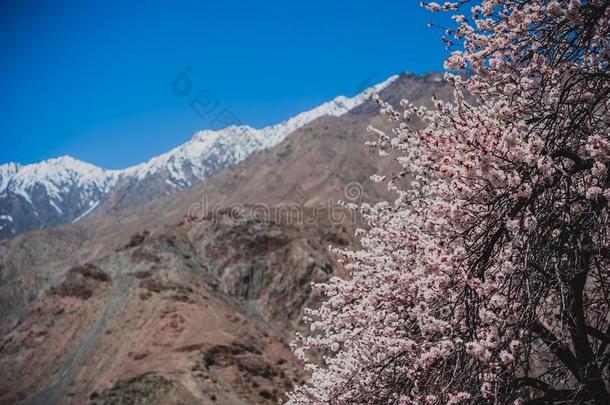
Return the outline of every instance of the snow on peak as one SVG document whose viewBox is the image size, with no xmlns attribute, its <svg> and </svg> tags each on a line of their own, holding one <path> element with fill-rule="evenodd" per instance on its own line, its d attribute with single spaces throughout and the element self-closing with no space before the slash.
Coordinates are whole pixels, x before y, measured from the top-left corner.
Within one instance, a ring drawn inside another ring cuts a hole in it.
<svg viewBox="0 0 610 405">
<path fill-rule="evenodd" d="M 400 76 L 394 75 L 383 82 L 366 89 L 360 93 L 350 98 L 343 96 L 339 96 L 332 100 L 314 108 L 308 111 L 303 112 L 279 124 L 266 127 L 260 130 L 265 138 L 267 147 L 271 147 L 280 142 L 288 135 L 297 129 L 323 116 L 339 116 L 344 114 L 363 103 L 373 94 L 378 92 L 384 89 Z"/>
<path fill-rule="evenodd" d="M 230 166 L 245 158 L 255 150 L 260 149 L 260 144 L 255 135 L 258 130 L 245 125 L 231 126 L 216 131 L 212 130 L 205 130 L 199 131 L 187 142 L 165 153 L 155 157 L 143 163 L 122 170 L 121 177 L 132 177 L 140 180 L 165 169 L 169 176 L 165 183 L 178 187 L 190 186 L 195 179 L 201 179 L 217 171 Z"/>
<path fill-rule="evenodd" d="M 107 192 L 114 185 L 118 172 L 104 169 L 68 156 L 62 156 L 36 163 L 25 165 L 11 163 L 0 166 L 0 193 L 10 191 L 23 197 L 31 202 L 30 194 L 36 186 L 44 186 L 53 204 L 62 200 L 62 194 L 68 193 L 71 186 L 83 187 L 87 189 L 97 189 L 102 192 Z"/>
<path fill-rule="evenodd" d="M 229 126 L 219 130 L 203 130 L 194 134 L 191 140 L 167 152 L 140 164 L 121 170 L 107 170 L 67 155 L 33 164 L 23 165 L 13 162 L 0 165 L 0 194 L 9 191 L 21 195 L 31 203 L 31 194 L 36 187 L 43 186 L 46 190 L 51 205 L 60 213 L 63 212 L 59 206 L 63 199 L 77 187 L 80 194 L 83 216 L 95 208 L 103 196 L 110 192 L 120 179 L 130 178 L 141 180 L 162 170 L 167 174 L 164 179 L 166 183 L 177 188 L 183 188 L 216 172 L 229 167 L 245 159 L 254 152 L 274 146 L 295 130 L 323 116 L 341 116 L 364 102 L 374 93 L 381 91 L 394 81 L 399 76 L 392 76 L 385 81 L 367 89 L 351 98 L 340 96 L 308 111 L 303 112 L 278 124 L 256 129 L 246 125 Z"/>
<path fill-rule="evenodd" d="M 365 90 L 351 98 L 340 96 L 308 111 L 301 113 L 278 124 L 268 126 L 261 129 L 257 129 L 246 125 L 233 125 L 217 130 L 202 130 L 195 133 L 189 141 L 161 155 L 155 157 L 143 163 L 122 170 L 122 176 L 134 177 L 139 180 L 163 170 L 168 171 L 169 177 L 165 182 L 176 187 L 183 187 L 192 184 L 194 179 L 201 179 L 217 171 L 237 163 L 257 151 L 274 146 L 295 130 L 323 116 L 339 116 L 346 113 L 364 102 L 373 94 L 382 90 L 399 77 L 395 75 L 380 83 Z"/>
<path fill-rule="evenodd" d="M 111 182 L 112 178 L 116 176 L 117 171 L 110 170 L 106 170 L 94 165 L 74 158 L 70 156 L 61 156 L 61 157 L 49 159 L 44 161 L 32 164 L 20 166 L 15 173 L 11 182 L 12 185 L 20 184 L 26 187 L 30 186 L 38 182 L 44 182 L 52 180 L 57 183 L 63 181 L 73 182 L 79 185 L 90 183 L 101 186 Z"/>
<path fill-rule="evenodd" d="M 199 131 L 193 135 L 192 140 L 197 141 L 210 142 L 211 140 L 215 140 L 222 137 L 227 137 L 241 136 L 245 135 L 254 130 L 255 129 L 247 125 L 233 125 L 226 127 L 219 130 L 212 130 L 208 129 Z"/>
<path fill-rule="evenodd" d="M 12 162 L 8 162 L 8 163 L 0 165 L 0 193 L 5 189 L 9 181 L 19 170 L 21 166 L 19 163 Z"/>
</svg>

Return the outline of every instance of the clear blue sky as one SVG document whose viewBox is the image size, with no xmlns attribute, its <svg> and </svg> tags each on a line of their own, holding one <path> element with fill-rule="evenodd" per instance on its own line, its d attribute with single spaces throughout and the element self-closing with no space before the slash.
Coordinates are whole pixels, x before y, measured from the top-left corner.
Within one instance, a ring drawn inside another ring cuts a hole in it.
<svg viewBox="0 0 610 405">
<path fill-rule="evenodd" d="M 174 1 L 21 1 L 1 1 L 0 13 L 0 163 L 11 161 L 29 163 L 65 154 L 108 168 L 119 168 L 138 163 L 184 142 L 197 130 L 211 127 L 215 114 L 227 107 L 241 123 L 259 127 L 278 122 L 339 95 L 354 95 L 365 84 L 373 84 L 402 71 L 417 73 L 441 70 L 446 51 L 440 39 L 441 31 L 425 27 L 428 22 L 444 18 L 421 9 L 417 0 L 348 0 Z M 188 104 L 205 88 L 217 100 L 217 108 L 211 113 L 200 117 Z M 189 94 L 178 96 L 172 90 L 172 81 L 188 67 L 192 88 Z"/>
</svg>

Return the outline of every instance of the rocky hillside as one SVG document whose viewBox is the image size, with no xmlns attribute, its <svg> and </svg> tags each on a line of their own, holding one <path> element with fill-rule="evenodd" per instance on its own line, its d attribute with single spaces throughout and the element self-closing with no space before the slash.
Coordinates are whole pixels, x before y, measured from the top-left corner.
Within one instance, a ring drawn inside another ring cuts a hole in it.
<svg viewBox="0 0 610 405">
<path fill-rule="evenodd" d="M 304 374 L 288 345 L 297 330 L 305 331 L 301 318 L 304 307 L 316 305 L 320 298 L 311 289 L 311 282 L 344 275 L 344 270 L 327 249 L 328 245 L 355 248 L 354 228 L 360 224 L 356 213 L 335 207 L 338 199 L 356 202 L 392 198 L 383 187 L 373 187 L 367 178 L 374 172 L 394 170 L 393 157 L 380 158 L 365 148 L 367 124 L 386 125 L 369 101 L 342 116 L 319 118 L 297 129 L 274 147 L 253 153 L 249 158 L 202 183 L 143 204 L 84 218 L 73 224 L 24 233 L 0 243 L 0 397 L 0 404 L 191 404 L 254 404 L 276 403 Z M 380 93 L 384 99 L 408 98 L 417 103 L 428 104 L 432 93 L 446 99 L 451 89 L 434 75 L 423 77 L 403 75 Z M 284 210 L 289 203 L 296 203 L 297 211 Z"/>
<path fill-rule="evenodd" d="M 24 402 L 30 404 L 69 403 L 130 404 L 129 398 L 147 399 L 144 403 L 219 403 L 230 404 L 273 403 L 302 376 L 302 372 L 286 344 L 300 317 L 302 307 L 314 300 L 309 282 L 322 279 L 337 271 L 337 266 L 324 249 L 329 243 L 349 243 L 351 232 L 341 225 L 319 223 L 301 226 L 271 223 L 253 218 L 220 215 L 216 220 L 197 225 L 185 221 L 181 224 L 145 230 L 133 235 L 123 246 L 108 250 L 101 256 L 70 268 L 51 282 L 16 325 L 0 339 L 0 370 L 4 377 L 0 384 L 0 403 Z M 36 275 L 19 276 L 19 284 L 45 277 L 45 270 Z"/>
</svg>

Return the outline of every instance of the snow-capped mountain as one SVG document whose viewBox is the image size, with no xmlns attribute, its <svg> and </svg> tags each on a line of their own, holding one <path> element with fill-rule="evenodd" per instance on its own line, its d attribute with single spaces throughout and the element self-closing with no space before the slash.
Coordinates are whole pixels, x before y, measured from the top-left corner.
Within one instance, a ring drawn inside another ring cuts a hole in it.
<svg viewBox="0 0 610 405">
<path fill-rule="evenodd" d="M 83 162 L 68 156 L 60 157 L 29 165 L 10 163 L 0 166 L 0 238 L 7 237 L 26 230 L 72 221 L 91 212 L 116 184 L 120 172 L 103 169 L 91 164 Z"/>
<path fill-rule="evenodd" d="M 128 177 L 134 177 L 140 180 L 166 169 L 169 174 L 169 182 L 178 187 L 183 187 L 233 165 L 257 151 L 269 148 L 279 143 L 288 135 L 303 126 L 322 116 L 339 116 L 346 113 L 364 102 L 373 94 L 382 90 L 399 76 L 393 76 L 385 81 L 365 90 L 352 98 L 340 96 L 311 110 L 299 114 L 283 122 L 260 129 L 256 129 L 246 125 L 232 126 L 217 131 L 205 130 L 197 132 L 190 141 L 164 154 L 153 158 L 146 162 L 123 170 L 123 174 Z"/>
<path fill-rule="evenodd" d="M 44 228 L 59 224 L 77 221 L 100 207 L 107 211 L 125 208 L 190 186 L 245 159 L 253 153 L 274 146 L 295 130 L 323 116 L 339 116 L 362 104 L 373 94 L 384 89 L 399 76 L 393 76 L 385 81 L 365 90 L 351 98 L 340 96 L 311 110 L 299 114 L 281 123 L 258 129 L 245 125 L 228 127 L 217 131 L 205 130 L 197 132 L 189 141 L 163 154 L 135 166 L 120 170 L 108 170 L 65 156 L 27 165 L 12 162 L 0 165 L 0 240 L 31 229 Z"/>
<path fill-rule="evenodd" d="M 67 187 L 75 187 L 80 189 L 88 196 L 95 192 L 106 193 L 115 183 L 121 171 L 106 170 L 85 162 L 80 161 L 69 156 L 63 156 L 28 165 L 22 165 L 15 163 L 10 163 L 0 166 L 0 190 L 8 190 L 21 196 L 28 201 L 32 203 L 32 192 L 36 186 L 42 186 L 51 199 L 51 205 L 59 200 L 67 191 Z"/>
</svg>

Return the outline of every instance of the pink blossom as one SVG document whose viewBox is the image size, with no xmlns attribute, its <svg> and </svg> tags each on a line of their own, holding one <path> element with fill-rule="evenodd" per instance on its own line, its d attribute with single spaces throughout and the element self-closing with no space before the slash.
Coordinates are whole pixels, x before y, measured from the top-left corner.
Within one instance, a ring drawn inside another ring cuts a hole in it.
<svg viewBox="0 0 610 405">
<path fill-rule="evenodd" d="M 536 229 L 537 227 L 537 221 L 536 217 L 532 215 L 528 215 L 525 219 L 524 221 L 524 225 L 525 227 L 528 231 L 532 231 Z"/>
<path fill-rule="evenodd" d="M 513 362 L 514 358 L 512 354 L 507 351 L 503 350 L 500 353 L 500 358 L 503 364 L 507 365 Z"/>
<path fill-rule="evenodd" d="M 592 157 L 598 158 L 602 160 L 606 160 L 610 159 L 610 141 L 607 140 L 598 135 L 594 135 L 589 137 L 586 145 L 586 149 Z"/>
<path fill-rule="evenodd" d="M 437 3 L 433 2 L 431 2 L 427 4 L 427 8 L 432 11 L 437 12 L 438 12 L 441 10 L 441 6 Z"/>
<path fill-rule="evenodd" d="M 449 395 L 449 399 L 447 403 L 449 405 L 456 405 L 464 402 L 471 398 L 471 394 L 465 392 L 457 392 L 459 393 Z"/>
<path fill-rule="evenodd" d="M 588 200 L 592 200 L 596 199 L 599 195 L 601 195 L 603 191 L 600 187 L 594 186 L 589 188 L 588 188 L 586 192 L 586 197 Z"/>
<path fill-rule="evenodd" d="M 481 387 L 480 391 L 484 398 L 489 399 L 493 398 L 494 394 L 494 392 L 492 384 L 488 382 L 484 382 Z"/>
<path fill-rule="evenodd" d="M 428 404 L 432 405 L 438 403 L 438 397 L 434 395 L 430 394 L 426 396 L 425 401 Z"/>
<path fill-rule="evenodd" d="M 605 175 L 606 171 L 606 167 L 603 163 L 598 161 L 599 162 L 595 162 L 591 170 L 592 175 L 597 178 L 601 178 Z"/>
</svg>

